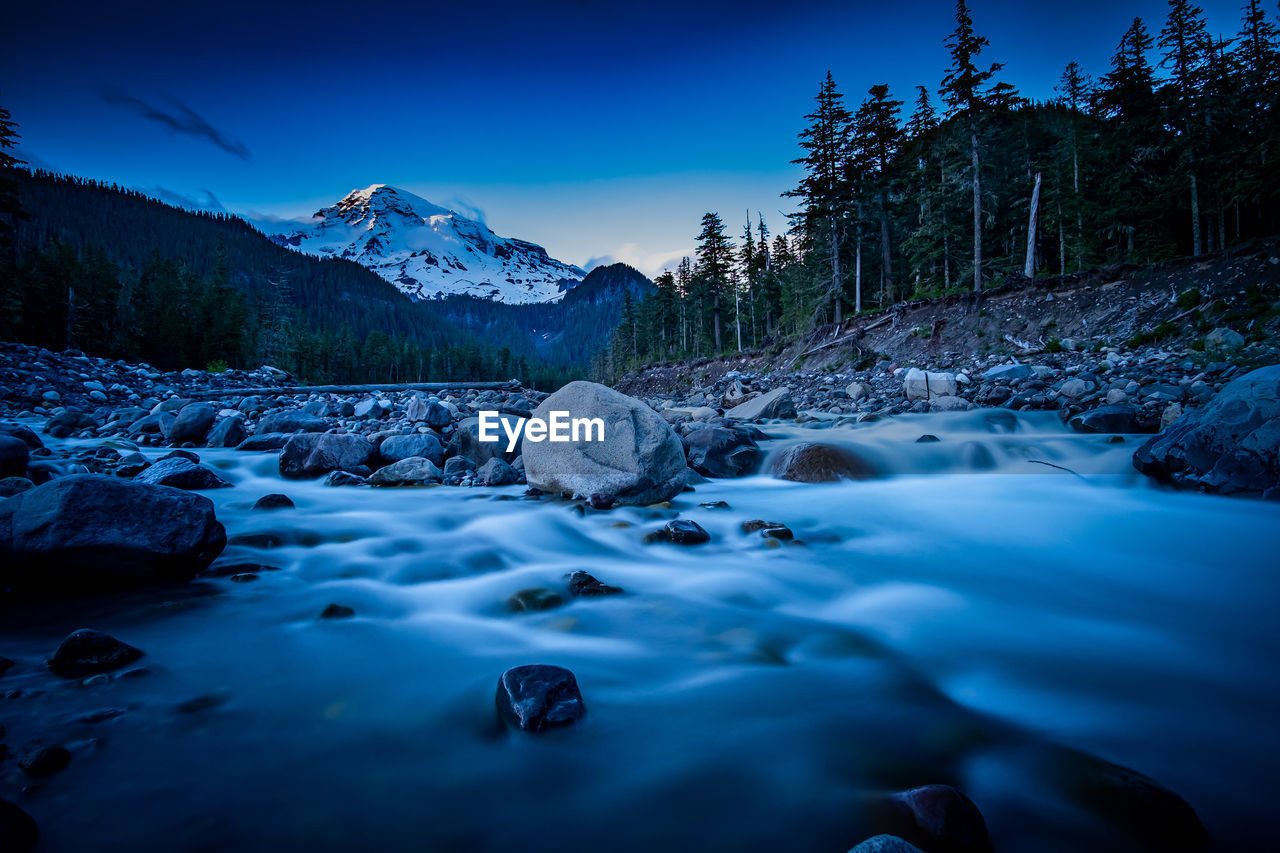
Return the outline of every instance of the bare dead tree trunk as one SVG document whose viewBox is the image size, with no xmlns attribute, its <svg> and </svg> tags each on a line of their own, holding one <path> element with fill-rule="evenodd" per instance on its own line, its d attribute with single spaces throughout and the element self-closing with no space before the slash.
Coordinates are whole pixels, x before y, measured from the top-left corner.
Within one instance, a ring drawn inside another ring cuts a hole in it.
<svg viewBox="0 0 1280 853">
<path fill-rule="evenodd" d="M 1190 177 L 1191 206 L 1193 249 L 1193 256 L 1198 256 L 1202 254 L 1202 243 L 1198 193 L 1196 176 L 1193 172 Z"/>
<path fill-rule="evenodd" d="M 974 267 L 973 272 L 974 292 L 982 291 L 982 244 L 981 221 L 981 186 L 979 168 L 980 167 L 976 131 L 971 126 L 971 156 L 973 199 L 973 253 Z"/>
<path fill-rule="evenodd" d="M 1035 274 L 1036 246 L 1039 201 L 1041 188 L 1041 173 L 1037 172 L 1035 175 L 1033 191 L 1030 206 L 1026 257 L 1024 267 L 1024 275 L 1029 278 Z"/>
</svg>

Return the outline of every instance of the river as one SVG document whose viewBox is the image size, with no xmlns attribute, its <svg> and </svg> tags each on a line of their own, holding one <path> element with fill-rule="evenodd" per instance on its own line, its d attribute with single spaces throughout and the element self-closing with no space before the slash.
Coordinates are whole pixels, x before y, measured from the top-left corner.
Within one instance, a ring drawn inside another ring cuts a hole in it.
<svg viewBox="0 0 1280 853">
<path fill-rule="evenodd" d="M 845 851 L 870 833 L 858 807 L 873 791 L 940 780 L 961 787 L 983 810 L 997 851 L 1132 849 L 1061 796 L 1024 756 L 1057 743 L 1139 770 L 1191 802 L 1220 850 L 1276 849 L 1274 768 L 1280 764 L 1280 581 L 1276 553 L 1280 505 L 1156 490 L 1129 466 L 1137 437 L 1118 443 L 1066 431 L 1054 416 L 975 411 L 864 423 L 769 426 L 771 453 L 797 439 L 847 443 L 875 462 L 883 478 L 812 486 L 758 476 L 701 483 L 665 508 L 582 513 L 563 501 L 520 499 L 525 488 L 350 489 L 279 479 L 274 455 L 201 450 L 237 487 L 208 492 L 232 540 L 220 561 L 270 564 L 255 582 L 199 581 L 182 589 L 68 603 L 10 605 L 0 651 L 18 660 L 42 660 L 72 628 L 97 627 L 145 650 L 148 674 L 84 686 L 23 666 L 3 678 L 0 723 L 71 745 L 74 763 L 21 800 L 41 824 L 44 850 L 628 850 Z M 542 736 L 505 733 L 495 721 L 493 690 L 502 670 L 523 663 L 555 663 L 575 671 L 589 712 L 581 724 Z M 712 533 L 707 545 L 643 544 L 643 534 L 679 513 Z M 564 575 L 580 568 L 627 594 L 576 600 L 564 593 Z M 507 598 L 534 586 L 560 590 L 566 604 L 541 612 L 510 612 Z M 771 543 L 738 527 L 756 517 L 786 523 L 803 544 Z M 296 510 L 252 511 L 255 498 L 284 491 Z M 330 602 L 355 608 L 350 620 L 317 619 Z M 88 712 L 109 709 L 110 719 L 79 721 Z"/>
</svg>

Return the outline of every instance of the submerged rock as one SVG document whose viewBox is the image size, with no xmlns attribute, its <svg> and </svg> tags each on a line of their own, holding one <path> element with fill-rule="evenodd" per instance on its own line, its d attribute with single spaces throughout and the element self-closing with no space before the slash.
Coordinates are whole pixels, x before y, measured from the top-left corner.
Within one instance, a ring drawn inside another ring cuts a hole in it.
<svg viewBox="0 0 1280 853">
<path fill-rule="evenodd" d="M 48 662 L 48 668 L 60 677 L 77 678 L 118 669 L 142 657 L 144 652 L 107 634 L 89 629 L 80 629 L 68 636 L 59 646 Z"/>
<path fill-rule="evenodd" d="M 843 479 L 866 479 L 876 476 L 877 472 L 872 465 L 845 448 L 837 446 L 810 442 L 802 442 L 787 448 L 777 455 L 772 462 L 772 473 L 775 478 L 799 482 L 814 483 L 833 482 Z"/>
<path fill-rule="evenodd" d="M 1134 453 L 1134 465 L 1141 472 L 1161 482 L 1181 488 L 1190 488 L 1225 494 L 1238 493 L 1260 494 L 1267 498 L 1280 495 L 1280 364 L 1255 370 L 1231 382 L 1205 408 L 1187 413 L 1164 432 L 1147 441 Z"/>
<path fill-rule="evenodd" d="M 177 489 L 99 475 L 81 474 L 60 478 L 0 502 L 0 584 L 21 588 L 68 590 L 68 583 L 82 582 L 93 587 L 114 586 L 174 578 L 188 578 L 208 566 L 226 545 L 226 532 L 215 517 L 213 505 L 207 498 Z"/>
<path fill-rule="evenodd" d="M 620 504 L 647 504 L 668 500 L 684 488 L 686 465 L 682 443 L 668 423 L 644 403 L 595 383 L 575 380 L 548 397 L 538 407 L 533 416 L 546 419 L 554 411 L 568 411 L 571 418 L 600 418 L 604 424 L 604 441 L 524 442 L 523 453 L 527 483 L 546 492 L 569 496 L 602 493 L 614 495 Z"/>
<path fill-rule="evenodd" d="M 587 711 L 574 674 L 566 668 L 548 665 L 525 665 L 509 669 L 500 676 L 496 693 L 496 704 L 500 719 L 508 725 L 519 730 L 536 733 L 570 725 L 582 719 Z"/>
<path fill-rule="evenodd" d="M 571 573 L 568 578 L 568 589 L 572 595 L 580 597 L 599 597 L 623 594 L 625 592 L 622 588 L 605 584 L 586 571 L 578 570 Z"/>
<path fill-rule="evenodd" d="M 348 606 L 335 603 L 329 603 L 321 613 L 319 618 L 324 619 L 344 619 L 353 617 L 355 613 L 354 609 Z"/>
<path fill-rule="evenodd" d="M 286 495 L 278 493 L 273 493 L 264 496 L 258 499 L 252 507 L 256 510 L 272 510 L 288 508 L 295 508 L 294 502 Z"/>
<path fill-rule="evenodd" d="M 557 592 L 547 588 L 540 587 L 518 591 L 507 600 L 507 608 L 513 612 L 532 611 L 542 611 L 556 608 L 563 604 L 563 597 Z"/>
</svg>

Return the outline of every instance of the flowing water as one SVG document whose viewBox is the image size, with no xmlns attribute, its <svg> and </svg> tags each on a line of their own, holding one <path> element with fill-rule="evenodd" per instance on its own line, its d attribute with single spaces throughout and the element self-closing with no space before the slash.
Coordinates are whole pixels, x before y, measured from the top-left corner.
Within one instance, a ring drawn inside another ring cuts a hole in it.
<svg viewBox="0 0 1280 853">
<path fill-rule="evenodd" d="M 11 745 L 42 736 L 72 745 L 73 765 L 19 800 L 41 823 L 47 850 L 622 850 L 845 851 L 871 832 L 860 807 L 875 790 L 939 781 L 960 786 L 983 808 L 998 851 L 1127 849 L 1111 827 L 1097 823 L 1020 756 L 1052 742 L 1134 768 L 1180 793 L 1194 806 L 1221 850 L 1274 849 L 1275 768 L 1280 762 L 1278 505 L 1154 490 L 1130 468 L 1133 443 L 1067 433 L 1054 417 L 976 412 L 903 417 L 873 424 L 770 427 L 770 452 L 801 438 L 854 445 L 886 475 L 875 480 L 809 486 L 759 476 L 705 483 L 663 508 L 580 513 L 569 502 L 520 500 L 524 489 L 351 489 L 280 480 L 273 455 L 202 451 L 237 487 L 208 493 L 232 540 L 219 563 L 266 563 L 258 582 L 203 581 L 177 592 L 7 610 L 0 652 L 28 663 L 45 658 L 71 628 L 94 626 L 145 650 L 149 675 L 87 685 L 61 682 L 29 665 L 10 671 L 0 686 L 23 694 L 0 702 Z M 502 670 L 523 663 L 556 663 L 575 671 L 589 712 L 583 724 L 538 737 L 505 733 L 496 722 L 493 691 Z M 506 599 L 524 588 L 564 588 L 565 573 L 580 569 L 627 590 L 626 596 L 573 600 L 546 612 L 511 613 Z M 705 546 L 643 545 L 643 534 L 679 513 L 712 533 Z M 738 528 L 754 517 L 787 523 L 804 544 L 777 545 Z M 251 511 L 254 499 L 271 491 L 290 494 L 297 510 Z M 353 619 L 317 619 L 331 601 L 355 608 Z"/>
</svg>

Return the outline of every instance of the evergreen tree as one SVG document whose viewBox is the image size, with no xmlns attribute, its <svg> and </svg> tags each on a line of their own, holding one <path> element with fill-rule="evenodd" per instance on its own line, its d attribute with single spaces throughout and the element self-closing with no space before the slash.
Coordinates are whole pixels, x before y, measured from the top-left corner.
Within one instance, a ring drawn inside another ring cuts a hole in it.
<svg viewBox="0 0 1280 853">
<path fill-rule="evenodd" d="M 717 214 L 709 212 L 702 217 L 702 229 L 698 237 L 695 274 L 711 301 L 714 338 L 714 352 L 719 353 L 723 351 L 722 340 L 722 311 L 721 302 L 723 295 L 727 294 L 733 285 L 732 279 L 734 255 L 734 248 L 725 233 L 723 222 Z"/>
<path fill-rule="evenodd" d="M 799 199 L 800 219 L 808 239 L 825 254 L 829 275 L 824 298 L 832 307 L 834 322 L 842 322 L 844 281 L 841 269 L 841 256 L 845 223 L 850 205 L 851 188 L 846 169 L 851 118 L 829 70 L 815 98 L 815 110 L 804 118 L 810 123 L 799 135 L 800 143 L 807 155 L 792 162 L 805 168 L 805 175 L 797 188 L 785 194 Z"/>
<path fill-rule="evenodd" d="M 979 144 L 979 127 L 982 111 L 989 106 L 986 85 L 1004 65 L 995 62 L 983 70 L 977 66 L 978 57 L 989 43 L 987 39 L 975 33 L 972 19 L 965 0 L 956 0 L 956 29 L 946 40 L 952 63 L 942 82 L 940 92 L 952 115 L 960 114 L 965 117 L 969 136 L 973 215 L 973 290 L 982 290 L 982 195 Z"/>
</svg>

